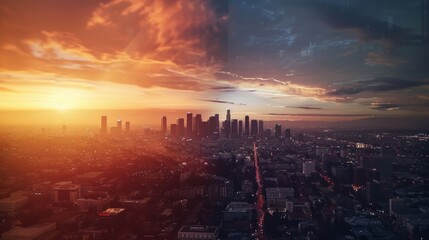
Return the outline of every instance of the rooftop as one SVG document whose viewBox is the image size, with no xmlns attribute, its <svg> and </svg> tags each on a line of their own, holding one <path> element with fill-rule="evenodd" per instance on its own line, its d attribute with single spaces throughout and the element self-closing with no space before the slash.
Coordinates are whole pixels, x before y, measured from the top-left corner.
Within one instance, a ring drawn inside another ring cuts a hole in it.
<svg viewBox="0 0 429 240">
<path fill-rule="evenodd" d="M 120 214 L 126 210 L 123 208 L 109 208 L 103 211 L 104 212 L 99 213 L 99 216 L 116 216 Z"/>
<path fill-rule="evenodd" d="M 184 226 L 180 229 L 179 233 L 190 232 L 195 232 L 212 233 L 216 233 L 218 228 L 219 227 L 213 226 L 209 226 L 197 225 L 193 225 L 191 226 Z"/>
</svg>

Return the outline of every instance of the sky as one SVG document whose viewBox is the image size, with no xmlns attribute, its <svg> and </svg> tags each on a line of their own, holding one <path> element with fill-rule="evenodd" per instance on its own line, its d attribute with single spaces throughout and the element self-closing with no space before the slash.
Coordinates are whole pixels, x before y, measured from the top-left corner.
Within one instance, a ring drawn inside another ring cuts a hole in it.
<svg viewBox="0 0 429 240">
<path fill-rule="evenodd" d="M 0 111 L 5 116 L 18 116 L 23 123 L 36 111 L 63 114 L 74 112 L 84 114 L 96 110 L 97 114 L 114 110 L 149 110 L 151 116 L 157 119 L 165 112 L 181 113 L 186 111 L 223 114 L 229 108 L 237 118 L 247 114 L 259 119 L 316 120 L 333 121 L 380 116 L 425 117 L 429 115 L 429 46 L 427 37 L 422 32 L 420 0 L 229 0 L 162 0 L 152 1 L 130 0 L 3 0 L 0 9 Z M 53 117 L 46 115 L 45 122 Z"/>
</svg>

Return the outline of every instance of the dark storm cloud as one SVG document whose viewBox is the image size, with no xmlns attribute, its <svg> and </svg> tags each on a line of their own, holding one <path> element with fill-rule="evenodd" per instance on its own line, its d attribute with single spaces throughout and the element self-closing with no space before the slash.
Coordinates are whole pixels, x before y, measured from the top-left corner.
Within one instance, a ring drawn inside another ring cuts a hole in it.
<svg viewBox="0 0 429 240">
<path fill-rule="evenodd" d="M 375 40 L 380 40 L 387 41 L 391 43 L 398 43 L 410 41 L 418 37 L 411 34 L 409 29 L 404 28 L 392 23 L 380 20 L 379 19 L 366 14 L 361 8 L 343 7 L 339 5 L 330 4 L 323 2 L 314 2 L 311 5 L 314 12 L 329 26 L 335 29 L 342 30 L 355 30 L 361 39 L 368 41 Z M 368 3 L 368 1 L 362 1 Z"/>
<path fill-rule="evenodd" d="M 399 109 L 400 105 L 396 104 L 386 103 L 376 103 L 378 104 L 373 104 L 373 107 L 370 108 L 374 110 L 384 111 L 395 110 Z"/>
<path fill-rule="evenodd" d="M 334 96 L 354 95 L 363 92 L 385 92 L 389 91 L 400 90 L 409 88 L 414 87 L 426 85 L 427 83 L 417 81 L 413 81 L 394 77 L 379 77 L 375 78 L 351 83 L 346 86 L 332 91 L 327 93 L 327 95 Z"/>
</svg>

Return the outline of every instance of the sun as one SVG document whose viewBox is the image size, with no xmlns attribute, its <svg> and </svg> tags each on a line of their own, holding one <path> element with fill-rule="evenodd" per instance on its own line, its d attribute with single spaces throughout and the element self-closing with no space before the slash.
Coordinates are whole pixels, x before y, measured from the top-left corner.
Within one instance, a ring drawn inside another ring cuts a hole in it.
<svg viewBox="0 0 429 240">
<path fill-rule="evenodd" d="M 57 104 L 56 109 L 56 110 L 61 111 L 61 112 L 66 111 L 70 109 L 70 106 L 67 104 L 59 103 L 61 104 Z"/>
<path fill-rule="evenodd" d="M 59 111 L 66 111 L 71 109 L 77 107 L 78 103 L 81 99 L 80 92 L 75 90 L 76 89 L 68 89 L 64 88 L 57 91 L 55 91 L 55 93 L 52 99 L 53 100 L 52 105 L 53 108 Z"/>
</svg>

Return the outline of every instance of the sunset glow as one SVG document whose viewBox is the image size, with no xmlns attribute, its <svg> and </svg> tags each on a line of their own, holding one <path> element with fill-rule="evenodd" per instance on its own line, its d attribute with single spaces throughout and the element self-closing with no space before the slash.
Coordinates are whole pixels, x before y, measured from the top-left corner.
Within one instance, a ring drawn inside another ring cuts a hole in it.
<svg viewBox="0 0 429 240">
<path fill-rule="evenodd" d="M 242 28 L 253 9 L 244 3 L 232 2 L 226 6 L 208 1 L 150 1 L 128 0 L 94 1 L 40 1 L 36 4 L 29 0 L 19 1 L 6 0 L 1 7 L 2 37 L 0 41 L 0 111 L 69 110 L 100 109 L 189 109 L 204 108 L 213 112 L 228 105 L 233 110 L 244 113 L 253 112 L 265 119 L 281 116 L 286 119 L 295 119 L 330 120 L 353 119 L 371 116 L 427 116 L 427 74 L 421 71 L 421 63 L 426 56 L 417 55 L 427 46 L 411 47 L 397 44 L 395 39 L 380 39 L 376 36 L 361 37 L 367 33 L 358 26 L 343 29 L 334 25 L 318 13 L 309 19 L 301 19 L 299 27 L 280 16 L 285 13 L 299 19 L 301 15 L 295 15 L 294 10 L 314 12 L 312 8 L 306 9 L 304 5 L 279 6 L 279 12 L 268 11 L 251 22 L 252 29 Z M 321 40 L 298 30 L 304 27 L 318 28 Z M 419 28 L 397 16 L 397 21 L 409 28 L 409 32 L 417 32 Z M 394 43 L 396 49 L 403 48 L 417 54 L 411 58 L 411 54 L 392 54 Z M 394 95 L 400 91 L 406 91 L 408 97 L 400 100 Z M 275 3 L 260 3 L 260 7 L 270 9 Z M 347 65 L 342 65 L 342 57 L 354 60 Z M 265 25 L 272 29 L 271 36 L 264 33 Z M 322 19 L 320 24 L 311 24 L 318 15 Z M 416 69 L 404 71 L 398 76 L 396 69 Z M 282 25 L 288 33 L 282 36 Z M 329 56 L 325 51 L 333 51 Z M 379 52 L 370 49 L 379 48 Z M 370 72 L 375 77 L 369 78 Z M 335 41 L 330 36 L 336 36 Z"/>
</svg>

